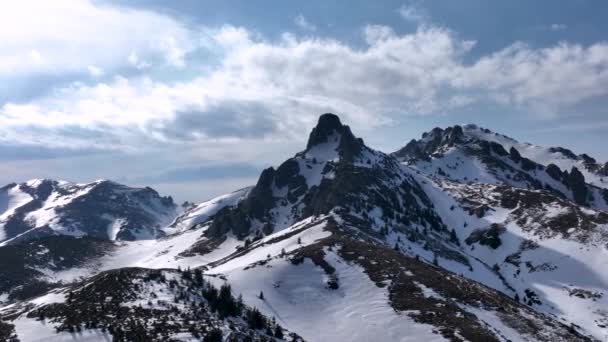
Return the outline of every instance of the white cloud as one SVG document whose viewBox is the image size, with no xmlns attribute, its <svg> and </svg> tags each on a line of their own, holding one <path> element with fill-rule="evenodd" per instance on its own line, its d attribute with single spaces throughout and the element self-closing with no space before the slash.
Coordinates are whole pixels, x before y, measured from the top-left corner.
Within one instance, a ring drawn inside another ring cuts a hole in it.
<svg viewBox="0 0 608 342">
<path fill-rule="evenodd" d="M 188 28 L 163 15 L 134 10 L 123 12 L 111 7 L 97 7 L 88 2 L 78 2 L 75 13 L 89 14 L 92 25 L 98 31 L 107 26 L 110 32 L 102 35 L 72 30 L 73 26 L 56 28 L 63 38 L 48 38 L 40 27 L 20 34 L 22 47 L 14 49 L 37 61 L 38 66 L 20 65 L 15 74 L 28 74 L 40 69 L 66 72 L 75 67 L 98 77 L 97 83 L 74 83 L 32 100 L 6 103 L 0 107 L 0 141 L 36 144 L 47 146 L 144 149 L 165 144 L 181 146 L 220 158 L 234 152 L 235 161 L 263 156 L 263 146 L 288 148 L 295 137 L 301 145 L 303 127 L 311 127 L 319 114 L 328 111 L 337 112 L 358 131 L 369 130 L 405 115 L 427 115 L 447 112 L 482 101 L 493 101 L 500 105 L 533 109 L 545 115 L 559 115 L 561 110 L 595 97 L 608 95 L 608 43 L 598 43 L 586 47 L 565 43 L 541 49 L 517 43 L 491 54 L 470 60 L 470 52 L 476 42 L 462 39 L 452 31 L 427 24 L 410 33 L 398 34 L 390 26 L 368 25 L 361 31 L 367 45 L 355 48 L 337 40 L 285 33 L 278 41 L 270 41 L 244 28 L 229 26 L 217 28 Z M 181 69 L 193 77 L 168 81 L 151 70 L 158 61 Z M 217 63 L 212 66 L 189 65 L 185 58 L 189 52 L 218 55 Z M 114 65 L 127 65 L 144 73 L 136 76 L 114 76 Z M 8 43 L 17 46 L 17 39 L 10 38 Z M 83 51 L 69 50 L 73 44 Z M 259 130 L 257 134 L 248 134 L 246 130 Z"/>
<path fill-rule="evenodd" d="M 308 21 L 304 16 L 300 14 L 294 20 L 295 24 L 301 29 L 309 31 L 316 31 L 316 26 Z"/>
<path fill-rule="evenodd" d="M 139 70 L 142 70 L 151 67 L 150 63 L 141 60 L 135 51 L 131 51 L 127 59 L 128 63 L 134 67 Z"/>
<path fill-rule="evenodd" d="M 558 115 L 561 108 L 566 108 L 597 96 L 608 95 L 608 43 L 597 43 L 587 47 L 576 44 L 563 43 L 549 48 L 535 49 L 520 43 L 516 43 L 500 51 L 480 59 L 471 66 L 461 68 L 458 75 L 452 79 L 452 85 L 458 88 L 479 89 L 500 99 L 507 104 L 518 106 L 528 106 L 543 114 L 553 116 Z"/>
<path fill-rule="evenodd" d="M 364 37 L 366 42 L 370 45 L 380 44 L 396 36 L 394 30 L 390 27 L 382 25 L 367 25 L 364 29 Z"/>
<path fill-rule="evenodd" d="M 33 49 L 28 53 L 30 61 L 36 64 L 43 62 L 43 59 L 39 51 L 35 49 Z"/>
<path fill-rule="evenodd" d="M 563 24 L 551 24 L 549 28 L 554 31 L 558 31 L 565 30 L 567 27 L 567 25 Z"/>
<path fill-rule="evenodd" d="M 164 143 L 177 142 L 175 134 L 168 136 L 166 126 L 174 124 L 178 119 L 179 113 L 189 111 L 193 108 L 203 117 L 208 110 L 225 107 L 227 103 L 257 103 L 257 115 L 276 122 L 279 126 L 268 139 L 287 139 L 301 135 L 301 126 L 310 127 L 321 112 L 332 111 L 343 113 L 347 121 L 358 127 L 370 128 L 388 121 L 387 109 L 399 108 L 425 112 L 434 108 L 432 83 L 419 81 L 425 70 L 431 70 L 449 60 L 441 51 L 450 54 L 457 54 L 460 47 L 454 47 L 443 31 L 421 31 L 412 36 L 400 38 L 391 33 L 375 40 L 366 51 L 357 51 L 337 41 L 313 39 L 300 40 L 287 34 L 281 41 L 273 43 L 253 38 L 247 30 L 227 26 L 213 33 L 215 48 L 221 48 L 225 56 L 220 67 L 207 75 L 176 83 L 167 83 L 147 77 L 129 79 L 118 76 L 113 80 L 92 85 L 77 83 L 28 103 L 6 103 L 0 110 L 0 140 L 67 146 L 87 146 L 92 144 L 97 148 L 120 148 L 123 144 L 131 147 L 147 145 L 151 140 Z M 218 136 L 210 137 L 194 127 L 190 133 L 185 135 L 194 145 L 218 140 Z M 404 61 L 391 60 L 389 54 L 399 55 L 410 49 L 417 50 L 417 54 Z M 413 68 L 398 70 L 403 63 L 411 63 Z M 424 41 L 440 44 L 431 48 Z M 89 138 L 92 133 L 101 135 L 94 139 Z M 72 130 L 86 133 L 66 132 L 66 127 Z M 131 58 L 131 62 L 138 63 L 138 58 Z M 383 31 L 388 29 L 374 28 Z"/>
<path fill-rule="evenodd" d="M 403 4 L 398 10 L 398 12 L 403 19 L 419 24 L 428 21 L 428 15 L 426 11 L 421 7 L 415 4 Z"/>
<path fill-rule="evenodd" d="M 43 74 L 59 74 L 79 72 L 87 73 L 89 64 L 107 70 L 124 66 L 128 55 L 132 52 L 176 66 L 183 66 L 185 53 L 193 48 L 193 32 L 171 18 L 151 12 L 96 5 L 89 0 L 68 0 L 44 1 L 24 0 L 5 4 L 0 12 L 0 40 L 2 44 L 0 51 L 0 80 L 10 77 L 17 77 L 21 78 Z"/>
<path fill-rule="evenodd" d="M 104 73 L 102 69 L 95 66 L 90 65 L 86 67 L 91 75 L 91 76 L 95 77 L 99 77 L 103 76 Z"/>
</svg>

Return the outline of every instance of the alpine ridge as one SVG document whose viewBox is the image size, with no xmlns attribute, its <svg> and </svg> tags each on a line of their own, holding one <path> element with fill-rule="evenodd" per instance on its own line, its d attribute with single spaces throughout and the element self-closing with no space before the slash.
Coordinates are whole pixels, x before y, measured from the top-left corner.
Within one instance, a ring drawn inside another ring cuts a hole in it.
<svg viewBox="0 0 608 342">
<path fill-rule="evenodd" d="M 608 185 L 605 178 L 606 165 L 563 148 L 546 148 L 524 143 L 473 125 L 433 129 L 390 155 L 367 147 L 336 114 L 321 114 L 304 149 L 277 166 L 262 170 L 256 184 L 178 211 L 172 200 L 148 188 L 134 189 L 110 181 L 78 184 L 45 180 L 9 185 L 0 190 L 0 223 L 4 236 L 0 251 L 0 340 L 32 341 L 38 338 L 146 341 L 174 340 L 279 341 L 603 341 L 608 339 L 608 274 L 604 271 L 608 254 Z"/>
<path fill-rule="evenodd" d="M 172 220 L 175 214 L 175 205 L 170 197 L 160 197 L 156 191 L 150 188 L 132 188 L 107 180 L 101 180 L 85 184 L 81 184 L 45 179 L 37 179 L 19 184 L 10 184 L 0 188 L 0 207 L 3 211 L 0 217 L 0 244 L 7 244 L 39 237 L 58 234 L 80 236 L 85 235 L 102 239 L 115 240 L 130 240 L 152 238 L 165 233 L 160 229 Z"/>
<path fill-rule="evenodd" d="M 504 183 L 517 187 L 549 190 L 559 196 L 574 200 L 577 204 L 604 210 L 608 209 L 608 177 L 605 178 L 605 165 L 598 164 L 594 159 L 585 154 L 578 156 L 569 150 L 560 147 L 546 148 L 525 143 L 520 143 L 513 139 L 470 124 L 463 126 L 455 126 L 444 129 L 438 128 L 423 134 L 420 140 L 411 140 L 406 146 L 391 154 L 400 160 L 428 174 L 433 174 L 462 181 L 468 180 L 485 183 Z"/>
</svg>

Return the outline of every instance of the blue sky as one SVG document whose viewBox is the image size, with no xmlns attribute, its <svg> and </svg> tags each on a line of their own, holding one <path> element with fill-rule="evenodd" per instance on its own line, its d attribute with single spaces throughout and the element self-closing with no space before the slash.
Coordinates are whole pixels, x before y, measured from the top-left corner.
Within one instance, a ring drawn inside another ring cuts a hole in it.
<svg viewBox="0 0 608 342">
<path fill-rule="evenodd" d="M 605 142 L 608 128 L 608 2 L 584 0 L 559 1 L 353 1 L 111 1 L 61 0 L 52 2 L 24 1 L 3 6 L 0 16 L 0 177 L 0 184 L 44 177 L 83 182 L 105 177 L 132 185 L 149 185 L 180 200 L 200 200 L 254 183 L 261 168 L 276 164 L 302 149 L 319 113 L 337 112 L 369 146 L 390 152 L 435 126 L 475 123 L 521 140 L 548 146 L 563 146 L 607 161 Z"/>
</svg>

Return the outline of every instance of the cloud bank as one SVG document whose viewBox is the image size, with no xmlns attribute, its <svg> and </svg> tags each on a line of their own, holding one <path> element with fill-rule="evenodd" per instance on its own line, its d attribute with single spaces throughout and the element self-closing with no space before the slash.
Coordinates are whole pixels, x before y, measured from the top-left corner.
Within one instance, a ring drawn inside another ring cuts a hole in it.
<svg viewBox="0 0 608 342">
<path fill-rule="evenodd" d="M 22 99 L 11 98 L 11 89 L 0 89 L 0 143 L 73 149 L 142 150 L 163 146 L 183 146 L 221 158 L 240 143 L 247 143 L 252 149 L 236 155 L 240 158 L 265 143 L 283 143 L 302 138 L 302 127 L 310 127 L 321 112 L 339 112 L 357 131 L 380 127 L 406 116 L 447 114 L 477 103 L 490 103 L 528 112 L 543 118 L 557 118 L 574 106 L 608 94 L 608 43 L 600 42 L 587 46 L 564 42 L 554 46 L 538 48 L 518 42 L 487 55 L 471 58 L 476 41 L 463 38 L 449 29 L 431 24 L 418 9 L 403 6 L 398 12 L 406 19 L 421 23 L 414 32 L 400 33 L 385 25 L 368 25 L 361 28 L 362 46 L 353 46 L 336 39 L 312 35 L 315 28 L 300 15 L 295 23 L 307 33 L 303 36 L 287 32 L 278 39 L 270 40 L 247 28 L 230 26 L 203 27 L 184 24 L 169 16 L 142 10 L 120 8 L 87 1 L 36 2 L 37 11 L 30 11 L 31 5 L 21 1 L 0 14 L 0 39 L 8 46 L 0 52 L 0 85 L 19 79 L 21 90 L 36 89 L 32 96 Z"/>
</svg>

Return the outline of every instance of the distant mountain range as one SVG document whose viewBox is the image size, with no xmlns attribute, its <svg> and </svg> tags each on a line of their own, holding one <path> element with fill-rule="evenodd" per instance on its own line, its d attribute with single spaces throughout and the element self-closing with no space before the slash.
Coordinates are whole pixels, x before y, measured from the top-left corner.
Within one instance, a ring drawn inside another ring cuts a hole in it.
<svg viewBox="0 0 608 342">
<path fill-rule="evenodd" d="M 150 188 L 135 189 L 109 181 L 78 184 L 48 180 L 35 180 L 20 184 L 10 184 L 0 189 L 0 340 L 34 340 L 224 341 L 608 341 L 608 165 L 560 147 L 546 148 L 517 141 L 474 125 L 436 128 L 391 154 L 371 149 L 333 114 L 323 114 L 310 134 L 306 148 L 278 166 L 264 170 L 255 185 L 183 209 Z"/>
<path fill-rule="evenodd" d="M 7 244 L 49 235 L 58 235 L 86 236 L 110 240 L 132 240 L 156 238 L 166 235 L 163 229 L 175 216 L 176 206 L 170 197 L 162 198 L 151 188 L 131 188 L 111 181 L 103 180 L 85 184 L 80 184 L 44 179 L 38 179 L 19 184 L 9 184 L 0 189 L 0 243 Z"/>
</svg>

